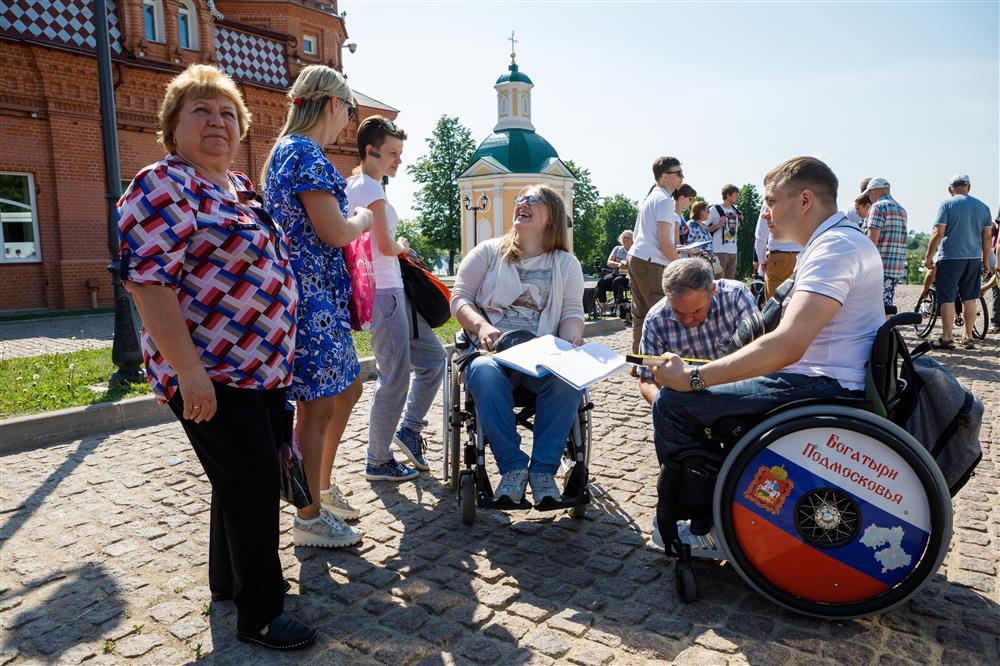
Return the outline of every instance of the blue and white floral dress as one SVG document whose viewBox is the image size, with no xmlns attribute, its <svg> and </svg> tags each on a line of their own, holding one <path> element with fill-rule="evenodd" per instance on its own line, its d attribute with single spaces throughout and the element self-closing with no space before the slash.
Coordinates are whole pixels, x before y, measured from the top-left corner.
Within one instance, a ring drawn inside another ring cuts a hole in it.
<svg viewBox="0 0 1000 666">
<path fill-rule="evenodd" d="M 305 401 L 338 394 L 348 387 L 359 374 L 360 369 L 351 334 L 348 304 L 351 294 L 351 282 L 341 248 L 332 247 L 319 238 L 298 195 L 304 191 L 323 190 L 335 196 L 345 217 L 347 200 L 344 180 L 326 157 L 320 145 L 305 136 L 287 136 L 278 141 L 264 185 L 265 207 L 276 223 L 282 226 L 287 236 L 291 253 L 291 264 L 299 285 L 299 297 L 293 378 L 287 394 L 290 399 Z"/>
</svg>

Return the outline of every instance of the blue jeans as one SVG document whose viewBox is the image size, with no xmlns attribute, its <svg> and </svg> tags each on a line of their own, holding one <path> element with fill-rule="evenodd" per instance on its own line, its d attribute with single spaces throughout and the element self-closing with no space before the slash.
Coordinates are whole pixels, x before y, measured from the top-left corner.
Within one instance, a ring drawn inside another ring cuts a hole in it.
<svg viewBox="0 0 1000 666">
<path fill-rule="evenodd" d="M 517 431 L 514 410 L 513 389 L 519 385 L 537 396 L 530 467 L 531 472 L 553 474 L 557 471 L 570 429 L 577 416 L 582 393 L 551 374 L 537 378 L 504 368 L 487 356 L 479 356 L 466 369 L 466 387 L 475 403 L 477 417 L 485 433 L 501 474 L 514 470 L 529 468 L 529 458 L 520 448 L 521 439 Z"/>
<path fill-rule="evenodd" d="M 652 410 L 655 448 L 658 460 L 661 465 L 673 455 L 681 451 L 700 446 L 704 441 L 704 429 L 722 417 L 738 415 L 759 415 L 793 401 L 808 398 L 840 397 L 863 398 L 865 392 L 846 389 L 835 379 L 790 373 L 777 373 L 757 378 L 713 387 L 701 392 L 676 392 L 666 388 L 662 389 L 654 401 Z"/>
</svg>

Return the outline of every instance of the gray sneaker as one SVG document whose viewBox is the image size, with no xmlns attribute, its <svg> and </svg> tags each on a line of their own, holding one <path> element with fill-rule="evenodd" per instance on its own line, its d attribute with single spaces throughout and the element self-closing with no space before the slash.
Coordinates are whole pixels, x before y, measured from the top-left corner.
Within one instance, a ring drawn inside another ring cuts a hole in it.
<svg viewBox="0 0 1000 666">
<path fill-rule="evenodd" d="M 540 504 L 544 498 L 550 497 L 556 501 L 561 501 L 562 497 L 555 480 L 554 475 L 543 473 L 529 473 L 529 480 L 532 491 L 533 499 L 536 505 Z"/>
<path fill-rule="evenodd" d="M 350 505 L 343 494 L 335 483 L 331 482 L 330 490 L 321 492 L 321 506 L 334 515 L 344 520 L 354 520 L 360 518 L 360 510 Z"/>
<path fill-rule="evenodd" d="M 527 469 L 510 470 L 502 475 L 500 483 L 495 492 L 494 499 L 497 502 L 501 497 L 506 496 L 514 502 L 519 503 L 522 501 L 528 481 L 528 473 Z"/>
<path fill-rule="evenodd" d="M 319 520 L 311 524 L 306 524 L 296 514 L 293 530 L 293 542 L 296 547 L 323 547 L 334 548 L 350 546 L 361 541 L 363 534 L 360 530 L 356 530 L 324 508 L 321 508 Z"/>
</svg>

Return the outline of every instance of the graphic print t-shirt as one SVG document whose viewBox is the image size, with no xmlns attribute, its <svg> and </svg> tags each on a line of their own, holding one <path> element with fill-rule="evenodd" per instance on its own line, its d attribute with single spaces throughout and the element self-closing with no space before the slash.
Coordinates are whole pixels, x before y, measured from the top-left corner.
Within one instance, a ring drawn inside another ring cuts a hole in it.
<svg viewBox="0 0 1000 666">
<path fill-rule="evenodd" d="M 520 260 L 515 266 L 523 288 L 521 295 L 510 305 L 502 317 L 495 325 L 502 332 L 519 329 L 528 330 L 536 334 L 541 312 L 545 309 L 549 301 L 553 269 L 553 253 L 546 253 L 538 257 Z"/>
</svg>

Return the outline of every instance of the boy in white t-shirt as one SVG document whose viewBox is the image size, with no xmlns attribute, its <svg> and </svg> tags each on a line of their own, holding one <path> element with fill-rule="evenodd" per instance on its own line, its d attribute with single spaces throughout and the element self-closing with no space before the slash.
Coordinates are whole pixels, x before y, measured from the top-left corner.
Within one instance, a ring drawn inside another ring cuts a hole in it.
<svg viewBox="0 0 1000 666">
<path fill-rule="evenodd" d="M 444 347 L 424 318 L 414 309 L 404 291 L 398 255 L 410 251 L 407 239 L 395 235 L 398 216 L 386 197 L 382 183 L 383 178 L 396 176 L 406 134 L 391 121 L 380 116 L 370 116 L 360 124 L 357 139 L 361 164 L 358 171 L 346 182 L 349 208 L 364 207 L 373 212 L 371 244 L 376 289 L 374 298 L 371 337 L 378 378 L 370 411 L 366 478 L 373 481 L 401 481 L 414 478 L 429 467 L 424 456 L 425 446 L 421 431 L 426 424 L 425 417 L 438 390 L 443 376 Z M 394 442 L 411 463 L 412 468 L 395 460 L 391 451 Z"/>
<path fill-rule="evenodd" d="M 796 272 L 795 287 L 785 303 L 784 314 L 776 329 L 729 355 L 699 367 L 686 366 L 676 354 L 665 354 L 663 364 L 653 369 L 656 382 L 663 387 L 653 403 L 654 442 L 660 465 L 675 459 L 677 452 L 702 445 L 705 429 L 722 416 L 762 414 L 774 408 L 802 398 L 864 397 L 865 367 L 876 332 L 885 320 L 882 299 L 882 261 L 873 244 L 836 208 L 837 178 L 825 163 L 809 156 L 789 160 L 772 170 L 765 179 L 765 204 L 769 207 L 775 240 L 803 244 Z"/>
<path fill-rule="evenodd" d="M 710 210 L 707 225 L 709 232 L 713 234 L 713 252 L 719 259 L 723 269 L 723 278 L 728 279 L 735 279 L 736 271 L 737 245 L 737 233 L 742 220 L 742 214 L 735 208 L 739 197 L 739 188 L 732 184 L 728 184 L 722 188 L 722 203 L 713 205 Z"/>
</svg>

